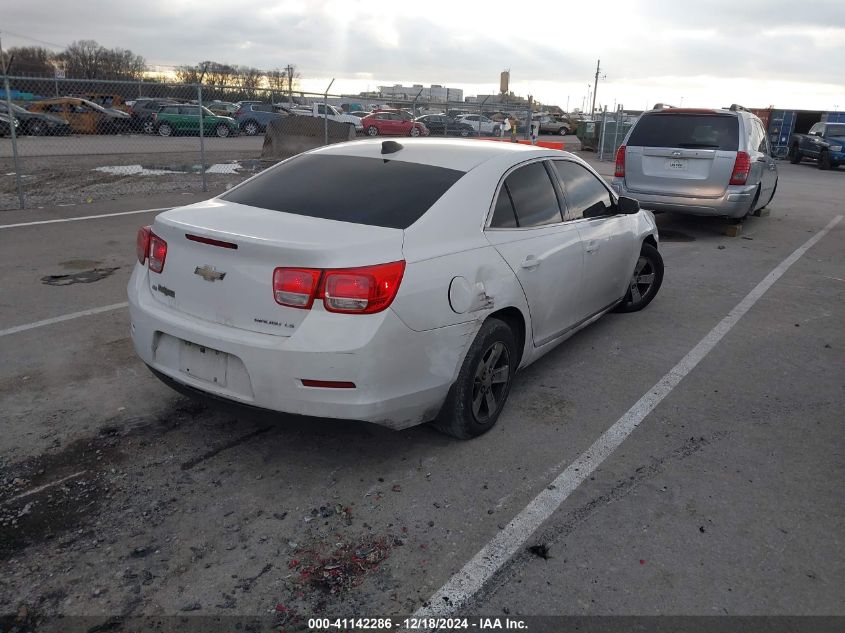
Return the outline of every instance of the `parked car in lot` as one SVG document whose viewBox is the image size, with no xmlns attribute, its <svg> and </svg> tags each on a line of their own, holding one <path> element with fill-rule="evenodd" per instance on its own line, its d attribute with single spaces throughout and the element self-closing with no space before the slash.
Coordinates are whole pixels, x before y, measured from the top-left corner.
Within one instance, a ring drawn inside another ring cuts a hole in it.
<svg viewBox="0 0 845 633">
<path fill-rule="evenodd" d="M 211 200 L 164 212 L 137 233 L 137 260 L 128 287 L 132 340 L 137 354 L 163 381 L 182 391 L 281 412 L 332 418 L 363 420 L 398 429 L 433 420 L 444 431 L 462 439 L 480 435 L 495 425 L 510 391 L 514 374 L 611 309 L 627 312 L 644 308 L 657 294 L 664 273 L 654 217 L 631 199 L 617 197 L 594 170 L 572 154 L 529 146 L 448 139 L 372 140 L 334 144 L 286 160 Z"/>
<path fill-rule="evenodd" d="M 132 129 L 142 131 L 147 134 L 151 134 L 155 132 L 154 115 L 163 107 L 167 105 L 179 105 L 180 102 L 172 99 L 150 98 L 140 98 L 129 104 L 129 113 L 131 117 L 131 123 Z"/>
<path fill-rule="evenodd" d="M 220 101 L 212 101 L 204 104 L 214 115 L 232 117 L 238 108 L 237 104 L 235 103 Z"/>
<path fill-rule="evenodd" d="M 464 122 L 470 124 L 477 131 L 479 135 L 487 135 L 498 136 L 503 125 L 485 116 L 476 114 L 461 114 L 454 119 L 459 122 Z"/>
<path fill-rule="evenodd" d="M 79 98 L 65 97 L 38 101 L 28 105 L 27 109 L 32 112 L 38 112 L 57 116 L 68 121 L 72 132 L 80 134 L 107 134 L 128 132 L 131 127 L 130 114 L 112 109 L 106 109 L 92 102 Z"/>
<path fill-rule="evenodd" d="M 741 107 L 733 106 L 729 109 L 662 108 L 644 113 L 636 122 L 617 151 L 613 187 L 620 195 L 636 198 L 645 209 L 741 219 L 769 204 L 773 198 L 777 187 L 778 172 L 765 131 L 759 118 Z"/>
<path fill-rule="evenodd" d="M 31 135 L 35 136 L 48 135 L 60 135 L 70 133 L 70 126 L 68 121 L 58 116 L 44 113 L 35 112 L 31 112 L 19 106 L 12 104 L 12 111 L 16 120 L 19 122 L 16 132 L 22 135 Z M 9 110 L 6 101 L 0 101 L 0 114 L 9 115 Z"/>
<path fill-rule="evenodd" d="M 403 118 L 400 114 L 392 112 L 377 112 L 361 119 L 362 126 L 365 133 L 370 136 L 387 135 L 412 136 L 416 137 L 429 135 L 429 130 L 423 123 Z"/>
<path fill-rule="evenodd" d="M 265 132 L 266 128 L 270 121 L 283 118 L 287 114 L 283 112 L 277 107 L 270 104 L 259 102 L 238 102 L 237 109 L 232 116 L 238 124 L 241 131 L 248 136 L 253 136 Z"/>
<path fill-rule="evenodd" d="M 0 114 L 0 137 L 11 136 L 11 131 L 14 125 L 16 135 L 19 133 L 20 125 L 19 121 L 15 120 L 13 125 L 11 117 L 7 114 Z"/>
<path fill-rule="evenodd" d="M 418 117 L 416 121 L 425 125 L 431 135 L 438 136 L 442 136 L 446 135 L 468 137 L 477 135 L 477 131 L 469 123 L 463 122 L 455 121 L 446 116 L 447 115 L 426 115 Z"/>
<path fill-rule="evenodd" d="M 106 109 L 114 109 L 129 113 L 129 107 L 122 96 L 118 94 L 87 93 L 78 95 L 80 97 L 96 104 Z"/>
<path fill-rule="evenodd" d="M 813 125 L 807 134 L 793 134 L 790 140 L 789 157 L 792 164 L 800 163 L 802 159 L 809 158 L 816 161 L 820 170 L 834 169 L 841 164 L 845 164 L 845 123 L 834 123 L 818 122 Z"/>
<path fill-rule="evenodd" d="M 562 136 L 568 135 L 572 133 L 573 127 L 569 121 L 546 115 L 541 117 L 537 120 L 539 123 L 539 132 L 542 134 L 556 134 Z"/>
<path fill-rule="evenodd" d="M 330 104 L 317 103 L 313 103 L 309 105 L 299 106 L 293 109 L 294 114 L 302 116 L 309 116 L 321 118 L 326 118 L 341 123 L 345 123 L 354 127 L 357 132 L 363 132 L 363 127 L 361 118 L 344 112 L 336 108 Z"/>
<path fill-rule="evenodd" d="M 200 110 L 202 110 L 203 133 L 211 136 L 226 137 L 238 134 L 239 128 L 237 123 L 233 118 L 217 116 L 207 109 L 194 105 L 181 105 L 165 105 L 159 112 L 154 114 L 153 121 L 155 132 L 161 136 L 171 136 L 179 134 L 200 134 Z"/>
</svg>

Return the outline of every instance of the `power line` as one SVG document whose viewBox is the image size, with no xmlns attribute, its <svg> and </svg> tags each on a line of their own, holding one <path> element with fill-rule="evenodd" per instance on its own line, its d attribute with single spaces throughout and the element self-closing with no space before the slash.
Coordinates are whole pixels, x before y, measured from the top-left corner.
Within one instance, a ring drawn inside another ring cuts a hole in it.
<svg viewBox="0 0 845 633">
<path fill-rule="evenodd" d="M 35 38 L 17 33 L 10 31 L 4 29 L 2 32 L 15 37 L 24 39 L 46 45 L 57 48 L 66 48 L 68 44 L 59 44 Z"/>
</svg>

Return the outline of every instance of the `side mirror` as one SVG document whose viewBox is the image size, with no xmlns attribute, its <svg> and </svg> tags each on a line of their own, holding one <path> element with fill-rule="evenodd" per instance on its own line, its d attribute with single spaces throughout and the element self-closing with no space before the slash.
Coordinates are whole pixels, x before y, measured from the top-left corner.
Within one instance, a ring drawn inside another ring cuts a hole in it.
<svg viewBox="0 0 845 633">
<path fill-rule="evenodd" d="M 618 198 L 617 207 L 619 213 L 624 214 L 637 214 L 640 210 L 640 205 L 637 200 L 627 197 L 622 196 Z"/>
</svg>

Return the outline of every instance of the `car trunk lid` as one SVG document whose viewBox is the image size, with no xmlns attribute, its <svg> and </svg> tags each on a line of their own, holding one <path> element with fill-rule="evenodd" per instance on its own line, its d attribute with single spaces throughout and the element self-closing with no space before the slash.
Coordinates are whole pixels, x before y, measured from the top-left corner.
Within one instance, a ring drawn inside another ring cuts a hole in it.
<svg viewBox="0 0 845 633">
<path fill-rule="evenodd" d="M 278 212 L 219 200 L 212 200 L 160 214 L 151 230 L 168 244 L 162 273 L 149 272 L 149 285 L 156 300 L 178 311 L 203 320 L 251 331 L 289 337 L 309 314 L 308 310 L 279 305 L 273 297 L 273 272 L 278 267 L 327 269 L 363 266 L 402 260 L 403 230 L 362 225 Z"/>
</svg>

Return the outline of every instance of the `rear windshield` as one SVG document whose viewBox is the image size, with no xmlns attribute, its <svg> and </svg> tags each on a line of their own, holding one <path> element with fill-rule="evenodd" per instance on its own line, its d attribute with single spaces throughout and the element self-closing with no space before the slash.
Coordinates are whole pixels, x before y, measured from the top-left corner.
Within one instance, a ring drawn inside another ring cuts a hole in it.
<svg viewBox="0 0 845 633">
<path fill-rule="evenodd" d="M 275 211 L 346 222 L 391 228 L 405 229 L 421 217 L 465 172 L 456 170 L 386 159 L 345 156 L 310 154 L 297 157 L 264 172 L 245 184 L 221 196 L 223 200 Z"/>
<path fill-rule="evenodd" d="M 635 126 L 627 144 L 631 146 L 650 147 L 695 148 L 738 151 L 738 118 L 730 115 L 687 114 L 654 114 L 642 116 Z"/>
</svg>

